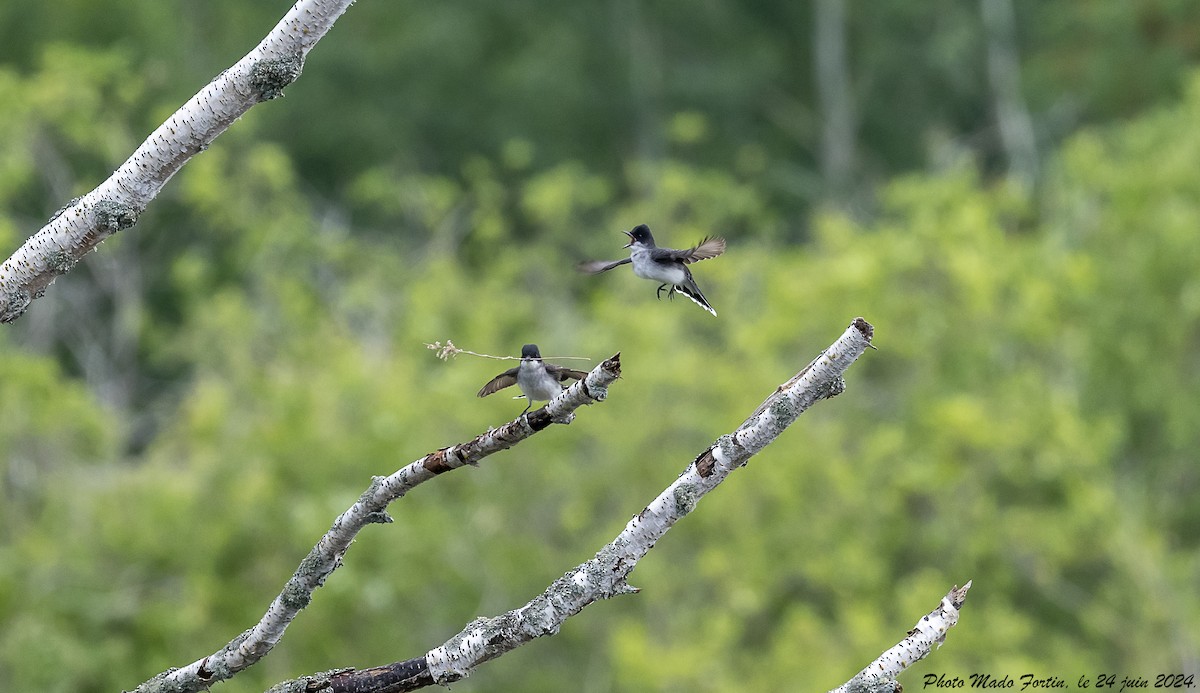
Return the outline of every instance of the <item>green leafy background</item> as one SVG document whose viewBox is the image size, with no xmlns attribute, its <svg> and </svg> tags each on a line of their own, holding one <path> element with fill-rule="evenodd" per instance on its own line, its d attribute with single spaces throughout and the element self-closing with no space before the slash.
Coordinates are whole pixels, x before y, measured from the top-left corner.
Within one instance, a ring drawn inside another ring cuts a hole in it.
<svg viewBox="0 0 1200 693">
<path fill-rule="evenodd" d="M 534 340 L 547 355 L 623 356 L 624 376 L 604 403 L 480 465 L 425 484 L 392 508 L 396 524 L 368 527 L 271 656 L 219 690 L 253 691 L 307 672 L 417 657 L 477 617 L 516 608 L 601 546 L 695 457 L 862 315 L 875 325 L 877 346 L 850 369 L 846 394 L 818 405 L 666 536 L 630 577 L 642 593 L 593 605 L 551 636 L 486 665 L 454 691 L 785 691 L 831 689 L 894 643 L 956 583 L 975 580 L 961 620 L 942 649 L 900 679 L 918 689 L 925 675 L 1147 676 L 1200 670 L 1200 398 L 1200 74 L 1200 9 L 1188 2 L 1015 3 L 1024 95 L 1038 134 L 1042 173 L 1032 186 L 1007 176 L 987 81 L 977 4 L 854 3 L 845 22 L 859 115 L 857 176 L 852 197 L 833 200 L 822 187 L 810 7 L 792 2 L 552 3 L 531 0 L 506 4 L 358 2 L 317 47 L 285 99 L 255 108 L 175 177 L 134 228 L 106 242 L 0 336 L 0 690 L 113 692 L 208 654 L 254 623 L 314 542 L 376 476 L 512 418 L 524 403 L 472 393 L 506 364 L 463 357 L 442 363 L 423 345 L 436 340 L 505 355 Z M 9 2 L 0 7 L 0 239 L 10 252 L 63 203 L 100 183 L 173 108 L 253 45 L 287 9 L 286 3 Z M 719 319 L 684 301 L 654 301 L 653 286 L 624 272 L 585 278 L 571 268 L 580 259 L 620 256 L 623 230 L 643 221 L 674 247 L 721 233 L 730 252 L 694 268 Z"/>
</svg>

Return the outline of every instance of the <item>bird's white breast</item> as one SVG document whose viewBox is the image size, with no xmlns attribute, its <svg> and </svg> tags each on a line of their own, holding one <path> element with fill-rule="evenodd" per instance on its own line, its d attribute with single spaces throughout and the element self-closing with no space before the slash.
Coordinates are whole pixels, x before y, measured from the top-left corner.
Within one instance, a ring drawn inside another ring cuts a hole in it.
<svg viewBox="0 0 1200 693">
<path fill-rule="evenodd" d="M 531 400 L 549 400 L 558 395 L 562 390 L 561 384 L 546 372 L 544 365 L 540 362 L 528 361 L 521 364 L 517 376 L 517 383 L 522 392 Z"/>
<path fill-rule="evenodd" d="M 636 276 L 669 284 L 682 284 L 686 279 L 686 273 L 682 265 L 661 263 L 655 261 L 651 259 L 649 250 L 642 248 L 633 250 L 631 254 L 633 271 Z"/>
</svg>

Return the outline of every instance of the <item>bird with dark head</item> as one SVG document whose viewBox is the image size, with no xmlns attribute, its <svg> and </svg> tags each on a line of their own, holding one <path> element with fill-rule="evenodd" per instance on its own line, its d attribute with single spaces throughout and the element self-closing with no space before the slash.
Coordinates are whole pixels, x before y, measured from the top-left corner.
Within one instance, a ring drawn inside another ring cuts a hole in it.
<svg viewBox="0 0 1200 693">
<path fill-rule="evenodd" d="M 522 415 L 530 409 L 534 401 L 549 401 L 563 391 L 562 383 L 570 379 L 584 379 L 589 373 L 543 362 L 538 345 L 532 344 L 525 344 L 522 349 L 520 365 L 497 375 L 480 389 L 477 396 L 482 398 L 516 384 L 529 402 Z"/>
<path fill-rule="evenodd" d="M 657 294 L 660 299 L 662 290 L 669 288 L 668 297 L 673 297 L 676 292 L 682 293 L 702 308 L 716 317 L 716 312 L 696 284 L 688 265 L 703 260 L 717 257 L 725 251 L 726 241 L 719 237 L 706 237 L 692 248 L 680 250 L 658 247 L 648 226 L 641 224 L 625 232 L 631 241 L 623 247 L 631 249 L 630 257 L 615 261 L 590 261 L 581 263 L 577 266 L 580 271 L 591 274 L 598 274 L 625 264 L 632 264 L 633 273 L 637 276 L 660 283 Z"/>
</svg>

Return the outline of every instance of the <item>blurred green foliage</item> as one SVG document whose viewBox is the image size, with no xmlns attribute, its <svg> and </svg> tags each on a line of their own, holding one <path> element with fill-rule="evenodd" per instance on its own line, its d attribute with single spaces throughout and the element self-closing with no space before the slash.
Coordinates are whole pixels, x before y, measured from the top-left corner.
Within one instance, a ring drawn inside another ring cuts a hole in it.
<svg viewBox="0 0 1200 693">
<path fill-rule="evenodd" d="M 321 42 L 308 61 L 303 78 L 287 90 L 288 104 L 264 110 L 261 137 L 286 144 L 310 185 L 339 200 L 348 182 L 365 167 L 384 164 L 456 177 L 475 156 L 498 159 L 513 139 L 529 142 L 528 160 L 542 170 L 578 158 L 606 177 L 618 177 L 630 160 L 666 156 L 706 168 L 750 167 L 760 190 L 782 209 L 802 213 L 821 200 L 821 187 L 813 172 L 822 140 L 813 40 L 817 3 L 665 0 L 576 3 L 530 0 L 492 5 L 463 0 L 434 3 L 361 2 L 337 22 L 341 40 Z M 945 135 L 969 143 L 989 171 L 1001 167 L 1002 146 L 992 111 L 978 2 L 846 3 L 845 30 L 861 160 L 856 174 L 866 186 L 926 165 L 930 139 Z M 1190 0 L 1134 0 L 1112 3 L 1053 3 L 1013 0 L 1024 96 L 1036 120 L 1038 141 L 1051 148 L 1081 125 L 1128 116 L 1179 93 L 1186 68 L 1200 58 L 1200 5 Z M 286 11 L 286 2 L 111 0 L 7 0 L 0 8 L 0 62 L 34 69 L 48 41 L 117 51 L 133 64 L 120 81 L 137 76 L 172 109 L 196 91 L 198 86 L 245 54 Z M 154 108 L 130 114 L 137 132 L 149 132 L 165 115 Z M 801 238 L 808 228 L 800 216 L 787 225 L 790 234 Z"/>
<path fill-rule="evenodd" d="M 597 691 L 825 690 L 842 682 L 902 636 L 955 583 L 976 582 L 948 644 L 901 679 L 914 687 L 923 674 L 1149 675 L 1195 667 L 1200 644 L 1200 555 L 1199 384 L 1200 77 L 1183 78 L 1197 14 L 1192 3 L 1081 4 L 1070 11 L 1089 31 L 1053 32 L 1041 24 L 1051 4 L 1018 5 L 1027 31 L 1029 100 L 1040 108 L 1067 82 L 1088 121 L 1138 114 L 1127 121 L 1066 133 L 1036 190 L 994 180 L 988 146 L 922 173 L 923 137 L 947 128 L 964 137 L 980 124 L 969 5 L 944 15 L 927 52 L 908 42 L 934 11 L 910 3 L 854 6 L 852 33 L 883 97 L 864 118 L 863 142 L 890 175 L 869 215 L 845 215 L 798 191 L 811 155 L 765 124 L 771 108 L 798 108 L 806 95 L 774 96 L 764 86 L 807 77 L 805 19 L 792 5 L 727 3 L 583 6 L 528 2 L 512 8 L 360 2 L 317 49 L 288 99 L 255 109 L 180 173 L 138 223 L 64 277 L 0 341 L 0 690 L 115 691 L 210 653 L 255 622 L 314 542 L 375 476 L 513 417 L 524 403 L 472 394 L 507 363 L 470 359 L 439 362 L 423 344 L 450 338 L 465 349 L 512 354 L 532 340 L 548 355 L 623 356 L 624 376 L 605 403 L 484 462 L 421 487 L 391 509 L 397 523 L 367 529 L 273 654 L 221 690 L 254 691 L 302 673 L 416 657 L 473 619 L 519 606 L 611 538 L 694 458 L 862 314 L 876 326 L 878 347 L 850 369 L 846 394 L 816 407 L 667 535 L 631 576 L 642 594 L 591 606 L 557 634 L 490 663 L 454 690 Z M 59 205 L 96 185 L 195 84 L 246 52 L 282 10 L 243 3 L 55 3 L 6 2 L 0 17 L 0 236 L 11 249 Z M 676 247 L 720 232 L 731 250 L 694 270 L 720 315 L 715 320 L 686 301 L 654 301 L 653 286 L 624 272 L 585 278 L 571 269 L 579 259 L 620 256 L 621 230 L 642 221 Z M 628 85 L 632 43 L 644 42 L 670 77 L 651 105 L 661 118 L 646 125 Z M 659 146 L 635 145 L 646 126 Z"/>
</svg>

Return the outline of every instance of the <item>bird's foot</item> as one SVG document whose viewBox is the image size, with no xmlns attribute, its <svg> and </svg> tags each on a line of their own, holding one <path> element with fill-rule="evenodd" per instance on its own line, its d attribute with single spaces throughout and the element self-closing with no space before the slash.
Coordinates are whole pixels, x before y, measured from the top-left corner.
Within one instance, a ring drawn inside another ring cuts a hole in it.
<svg viewBox="0 0 1200 693">
<path fill-rule="evenodd" d="M 661 299 L 661 294 L 662 290 L 668 286 L 667 284 L 661 284 L 658 288 L 656 292 L 656 296 L 660 301 Z"/>
</svg>

